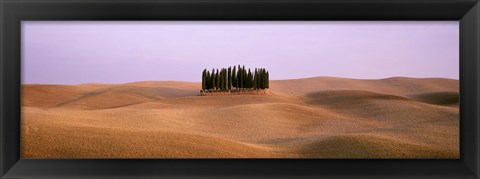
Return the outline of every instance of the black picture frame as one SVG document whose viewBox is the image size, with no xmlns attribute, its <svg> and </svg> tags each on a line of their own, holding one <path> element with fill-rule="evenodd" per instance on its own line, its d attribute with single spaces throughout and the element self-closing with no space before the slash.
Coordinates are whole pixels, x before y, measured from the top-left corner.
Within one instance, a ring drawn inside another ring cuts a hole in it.
<svg viewBox="0 0 480 179">
<path fill-rule="evenodd" d="M 0 76 L 0 129 L 0 178 L 145 178 L 166 177 L 241 178 L 245 177 L 262 178 L 480 178 L 479 112 L 480 92 L 479 86 L 480 54 L 480 5 L 477 0 L 307 0 L 132 0 L 0 0 Z M 460 20 L 460 159 L 274 159 L 20 159 L 20 125 L 21 43 L 20 24 L 21 20 L 257 20 L 261 21 L 270 20 L 397 20 Z"/>
</svg>

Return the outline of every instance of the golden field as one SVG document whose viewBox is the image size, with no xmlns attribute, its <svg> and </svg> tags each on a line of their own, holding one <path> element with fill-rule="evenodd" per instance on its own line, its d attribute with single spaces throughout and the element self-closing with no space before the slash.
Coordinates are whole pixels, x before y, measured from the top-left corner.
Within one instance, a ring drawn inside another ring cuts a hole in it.
<svg viewBox="0 0 480 179">
<path fill-rule="evenodd" d="M 21 157 L 26 158 L 459 158 L 459 80 L 436 78 L 409 78 L 399 77 L 375 80 L 368 80 L 325 77 L 287 80 L 271 80 L 268 95 L 243 95 L 199 96 L 201 83 L 165 81 L 149 81 L 121 84 L 45 85 L 39 84 L 22 84 L 22 120 Z"/>
</svg>

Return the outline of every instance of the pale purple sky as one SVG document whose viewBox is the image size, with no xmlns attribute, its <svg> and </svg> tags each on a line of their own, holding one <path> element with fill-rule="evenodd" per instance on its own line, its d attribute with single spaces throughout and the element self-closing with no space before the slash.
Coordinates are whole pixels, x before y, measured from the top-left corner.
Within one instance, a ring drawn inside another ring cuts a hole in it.
<svg viewBox="0 0 480 179">
<path fill-rule="evenodd" d="M 290 79 L 320 76 L 330 76 L 367 79 L 378 79 L 396 76 L 417 77 L 437 77 L 459 79 L 459 30 L 458 21 L 396 21 L 384 22 L 380 21 L 370 22 L 333 21 L 289 22 L 230 22 L 198 21 L 194 22 L 184 21 L 96 21 L 22 21 L 22 83 L 63 84 L 96 83 L 121 83 L 137 81 L 156 80 L 200 81 L 202 69 L 221 68 L 240 64 L 250 68 L 261 67 L 270 70 L 270 79 Z"/>
</svg>

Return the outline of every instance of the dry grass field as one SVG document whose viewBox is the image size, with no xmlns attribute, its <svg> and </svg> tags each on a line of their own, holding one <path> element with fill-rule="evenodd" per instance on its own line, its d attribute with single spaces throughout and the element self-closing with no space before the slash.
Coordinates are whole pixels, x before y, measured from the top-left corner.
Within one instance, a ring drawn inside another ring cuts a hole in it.
<svg viewBox="0 0 480 179">
<path fill-rule="evenodd" d="M 38 84 L 27 84 L 22 87 L 22 117 L 21 157 L 26 158 L 459 158 L 459 80 L 435 78 L 424 79 L 399 77 L 376 80 L 367 80 L 326 77 L 315 78 L 271 81 L 267 95 L 199 96 L 200 83 L 164 81 L 151 81 L 121 84 L 44 85 Z"/>
</svg>

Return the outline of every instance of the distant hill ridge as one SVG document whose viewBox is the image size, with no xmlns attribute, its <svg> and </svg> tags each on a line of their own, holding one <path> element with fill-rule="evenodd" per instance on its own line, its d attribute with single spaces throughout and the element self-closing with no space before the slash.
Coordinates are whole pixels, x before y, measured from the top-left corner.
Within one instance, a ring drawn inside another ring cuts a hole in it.
<svg viewBox="0 0 480 179">
<path fill-rule="evenodd" d="M 119 106 L 151 101 L 156 101 L 165 98 L 193 96 L 198 96 L 201 88 L 200 82 L 153 81 L 141 81 L 121 84 L 101 84 L 97 83 L 93 84 L 67 85 L 33 84 L 26 84 L 22 85 L 22 95 L 25 97 L 22 104 L 24 106 L 59 107 L 63 106 L 78 105 L 97 100 L 103 102 L 106 98 L 118 99 L 115 105 L 105 105 L 104 107 Z M 315 77 L 311 78 L 284 80 L 271 80 L 269 92 L 278 95 L 297 97 L 305 97 L 309 94 L 331 90 L 357 90 L 408 97 L 415 95 L 422 99 L 421 94 L 426 93 L 458 93 L 459 89 L 459 80 L 440 78 L 418 78 L 396 77 L 376 80 L 366 79 L 353 79 L 333 77 Z M 445 99 L 444 103 L 453 103 Z M 423 101 L 429 101 L 428 97 Z"/>
</svg>

